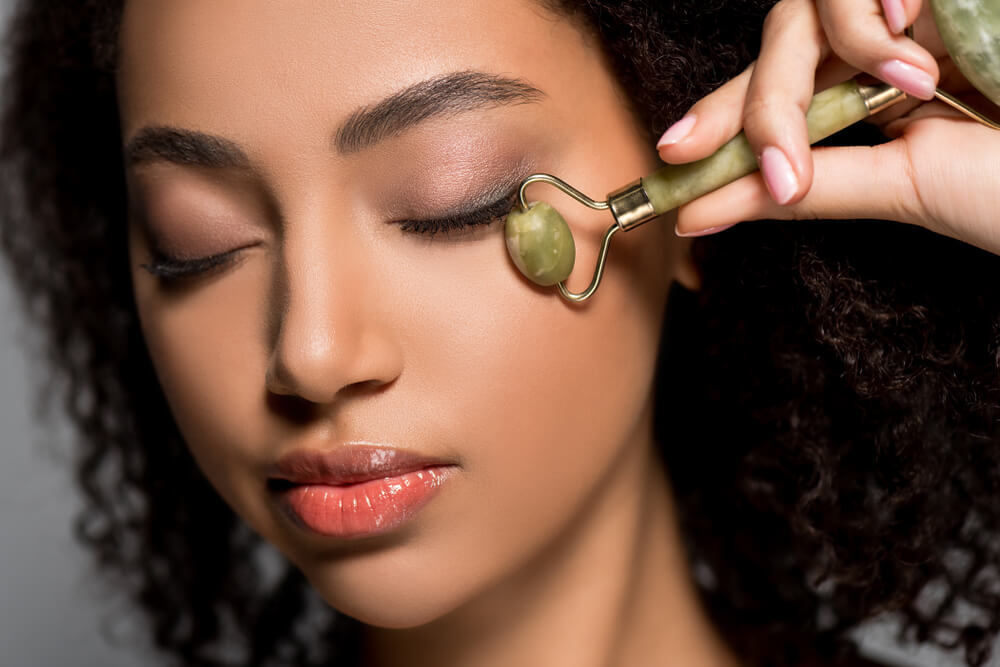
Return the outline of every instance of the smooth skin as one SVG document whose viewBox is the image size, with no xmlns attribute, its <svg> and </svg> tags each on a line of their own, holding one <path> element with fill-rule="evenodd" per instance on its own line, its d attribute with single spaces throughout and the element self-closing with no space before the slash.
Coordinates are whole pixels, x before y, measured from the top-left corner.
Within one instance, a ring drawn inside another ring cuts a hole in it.
<svg viewBox="0 0 1000 667">
<path fill-rule="evenodd" d="M 363 622 L 368 665 L 417 667 L 599 667 L 649 664 L 717 667 L 736 663 L 699 607 L 679 536 L 668 483 L 652 438 L 652 380 L 669 284 L 692 274 L 686 241 L 653 224 L 617 245 L 600 298 L 581 308 L 526 280 L 508 258 L 500 222 L 433 238 L 403 231 L 400 221 L 444 217 L 536 170 L 558 173 L 591 192 L 606 191 L 656 166 L 657 154 L 631 114 L 598 45 L 576 25 L 528 0 L 399 2 L 299 0 L 130 0 L 124 16 L 118 84 L 124 146 L 146 129 L 166 126 L 234 143 L 246 158 L 235 166 L 202 166 L 146 155 L 130 167 L 131 254 L 136 302 L 151 357 L 181 433 L 206 477 L 241 517 L 296 565 L 331 606 Z M 374 538 L 343 540 L 316 535 L 295 524 L 275 504 L 267 483 L 272 464 L 288 451 L 345 448 L 357 442 L 382 443 L 452 462 L 459 466 L 429 504 L 396 531 Z M 351 114 L 413 85 L 469 69 L 521 79 L 543 92 L 536 101 L 438 115 L 356 152 L 341 153 L 332 138 Z M 178 287 L 166 285 L 146 270 L 154 244 L 164 252 L 187 259 L 235 250 L 234 261 Z M 577 208 L 571 219 L 582 269 L 569 278 L 573 290 L 587 283 L 607 217 Z"/>
<path fill-rule="evenodd" d="M 995 212 L 1000 209 L 1000 133 L 968 119 L 938 101 L 929 101 L 935 84 L 981 109 L 995 109 L 954 67 L 935 32 L 929 6 L 920 0 L 884 0 L 885 8 L 875 0 L 781 0 L 767 17 L 760 56 L 745 72 L 691 107 L 689 120 L 657 147 L 663 161 L 680 164 L 706 157 L 743 127 L 763 170 L 679 208 L 676 231 L 684 235 L 697 235 L 745 220 L 770 219 L 786 220 L 876 218 L 919 225 L 995 253 L 1000 252 L 1000 235 Z M 876 147 L 808 147 L 803 114 L 814 92 L 862 71 L 866 72 L 909 92 L 914 98 L 872 119 L 894 140 Z M 902 33 L 913 23 L 916 43 Z"/>
</svg>

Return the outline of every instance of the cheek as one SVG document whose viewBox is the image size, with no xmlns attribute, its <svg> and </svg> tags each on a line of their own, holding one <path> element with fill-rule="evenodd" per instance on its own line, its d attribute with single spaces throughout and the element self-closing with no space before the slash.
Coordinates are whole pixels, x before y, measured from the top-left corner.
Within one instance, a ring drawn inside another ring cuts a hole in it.
<svg viewBox="0 0 1000 667">
<path fill-rule="evenodd" d="M 582 507 L 628 447 L 646 445 L 635 439 L 652 380 L 662 305 L 662 293 L 637 299 L 634 275 L 616 265 L 597 298 L 583 308 L 566 303 L 553 290 L 528 288 L 504 256 L 498 256 L 465 273 L 459 290 L 452 282 L 450 298 L 439 298 L 425 304 L 422 316 L 440 327 L 434 346 L 427 345 L 411 369 L 429 387 L 424 400 L 452 417 L 449 434 L 464 456 L 465 478 L 470 482 L 462 514 L 476 513 L 475 520 L 463 521 L 462 530 L 446 538 L 451 544 L 448 552 L 465 555 L 461 559 L 442 555 L 456 581 L 484 580 L 525 560 L 558 532 Z"/>
<path fill-rule="evenodd" d="M 184 293 L 168 294 L 158 287 L 155 279 L 144 273 L 135 275 L 136 295 L 140 318 L 150 354 L 169 405 L 183 437 L 202 470 L 223 497 L 239 511 L 238 498 L 252 496 L 242 489 L 251 479 L 246 448 L 253 445 L 245 430 L 247 424 L 259 423 L 259 407 L 263 401 L 263 381 L 266 359 L 263 303 L 258 295 L 266 293 L 266 277 L 254 262 L 249 261 L 231 273 L 211 278 Z"/>
</svg>

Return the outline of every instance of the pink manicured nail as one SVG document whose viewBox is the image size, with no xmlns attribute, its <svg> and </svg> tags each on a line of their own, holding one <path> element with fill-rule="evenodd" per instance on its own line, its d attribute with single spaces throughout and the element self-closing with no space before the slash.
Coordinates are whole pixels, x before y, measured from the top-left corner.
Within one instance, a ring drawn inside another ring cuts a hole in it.
<svg viewBox="0 0 1000 667">
<path fill-rule="evenodd" d="M 896 34 L 900 34 L 905 30 L 906 24 L 906 17 L 902 2 L 902 0 L 882 0 L 882 5 L 887 24 L 891 32 Z"/>
<path fill-rule="evenodd" d="M 926 100 L 933 99 L 935 91 L 935 84 L 931 75 L 916 67 L 897 59 L 882 62 L 876 69 L 876 73 L 881 79 L 915 97 Z"/>
<path fill-rule="evenodd" d="M 738 223 L 732 223 L 725 225 L 717 226 L 701 230 L 690 232 L 681 232 L 675 227 L 675 234 L 680 237 L 695 237 L 704 236 L 717 233 L 732 227 Z"/>
<path fill-rule="evenodd" d="M 785 205 L 796 194 L 798 187 L 797 177 L 789 161 L 782 150 L 773 146 L 766 146 L 763 151 L 760 160 L 761 171 L 771 195 L 778 204 Z"/>
<path fill-rule="evenodd" d="M 662 136 L 657 143 L 657 148 L 676 144 L 688 135 L 696 122 L 696 116 L 689 114 L 673 124 Z"/>
</svg>

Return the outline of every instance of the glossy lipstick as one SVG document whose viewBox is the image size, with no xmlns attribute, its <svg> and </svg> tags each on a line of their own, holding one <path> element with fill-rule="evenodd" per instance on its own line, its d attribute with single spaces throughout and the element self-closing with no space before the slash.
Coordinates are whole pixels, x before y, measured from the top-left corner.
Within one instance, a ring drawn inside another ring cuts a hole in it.
<svg viewBox="0 0 1000 667">
<path fill-rule="evenodd" d="M 273 467 L 269 485 L 281 509 L 298 525 L 321 535 L 340 538 L 357 538 L 387 533 L 397 528 L 426 504 L 457 467 L 453 462 L 427 458 L 387 446 L 350 444 L 329 451 L 301 450 L 284 455 Z"/>
</svg>

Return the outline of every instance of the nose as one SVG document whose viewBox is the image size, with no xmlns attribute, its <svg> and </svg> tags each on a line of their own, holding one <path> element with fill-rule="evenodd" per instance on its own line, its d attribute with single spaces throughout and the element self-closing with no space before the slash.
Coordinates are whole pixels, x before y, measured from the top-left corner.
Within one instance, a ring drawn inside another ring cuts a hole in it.
<svg viewBox="0 0 1000 667">
<path fill-rule="evenodd" d="M 392 309 L 383 301 L 386 293 L 377 283 L 378 272 L 369 269 L 371 258 L 367 258 L 360 243 L 338 243 L 336 251 L 329 250 L 333 243 L 287 239 L 283 251 L 283 268 L 277 291 L 271 351 L 267 369 L 266 383 L 268 391 L 274 394 L 298 397 L 315 404 L 332 403 L 348 387 L 379 387 L 393 381 L 401 372 L 402 358 L 391 316 Z"/>
</svg>

